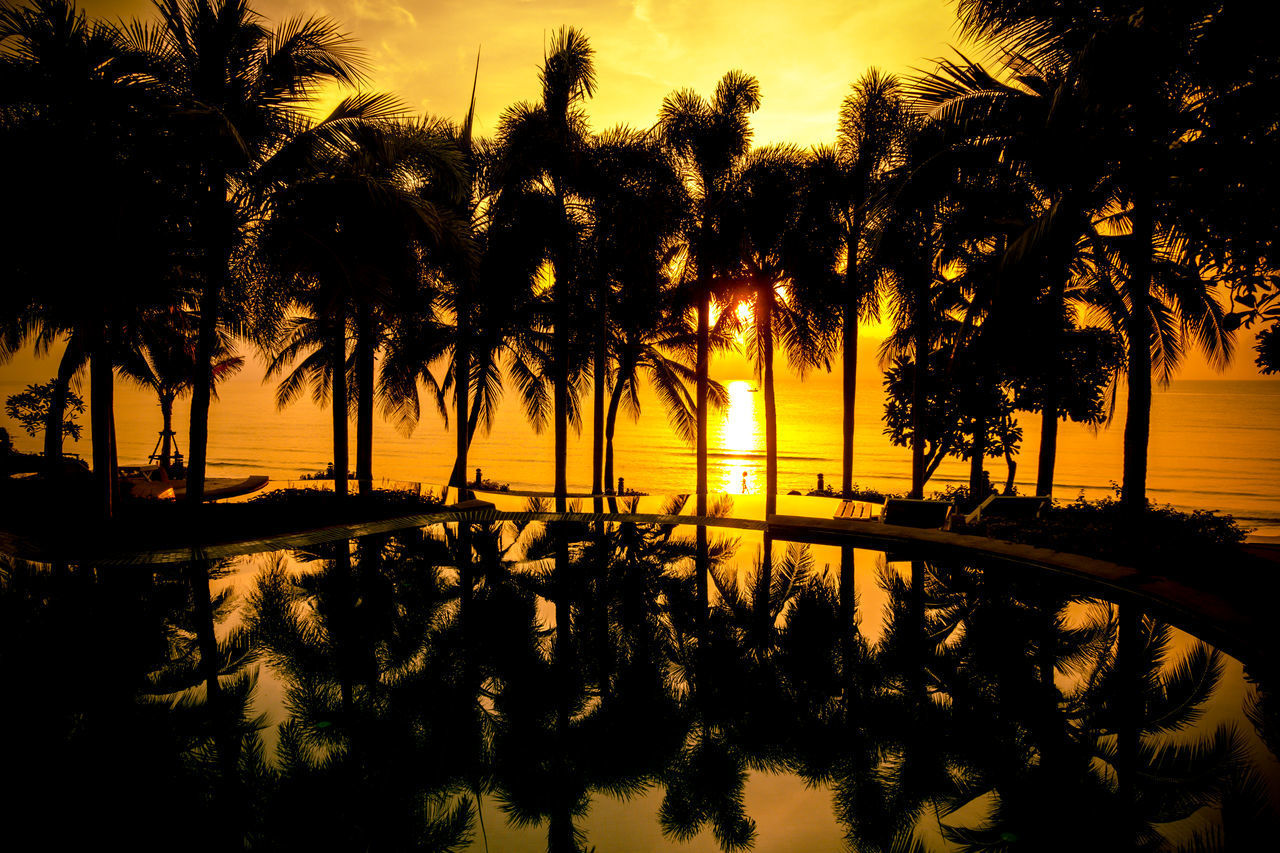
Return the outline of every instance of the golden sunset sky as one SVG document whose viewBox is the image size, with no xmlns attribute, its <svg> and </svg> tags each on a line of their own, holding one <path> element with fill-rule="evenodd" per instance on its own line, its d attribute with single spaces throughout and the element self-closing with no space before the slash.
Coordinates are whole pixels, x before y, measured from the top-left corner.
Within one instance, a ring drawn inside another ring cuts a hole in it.
<svg viewBox="0 0 1280 853">
<path fill-rule="evenodd" d="M 790 142 L 803 146 L 834 141 L 839 108 L 851 85 L 873 65 L 898 75 L 933 66 L 933 61 L 960 45 L 950 0 L 830 0 L 784 3 L 755 0 L 611 0 L 551 2 L 529 0 L 259 0 L 253 6 L 273 23 L 298 15 L 325 14 L 341 24 L 368 54 L 371 89 L 396 94 L 410 111 L 459 118 L 465 115 L 479 49 L 478 131 L 493 134 L 503 109 L 514 102 L 539 98 L 538 70 L 549 34 L 564 23 L 585 31 L 596 51 L 598 93 L 587 107 L 595 130 L 621 124 L 648 128 L 666 94 L 685 86 L 707 95 L 724 72 L 736 67 L 758 77 L 764 101 L 753 122 L 756 143 Z M 1190 356 L 1180 375 L 1186 378 L 1255 378 L 1251 334 L 1243 333 L 1233 367 L 1223 375 L 1211 370 L 1198 356 Z M 80 6 L 90 14 L 111 20 L 153 16 L 150 0 L 82 0 Z M 878 337 L 882 329 L 872 326 L 867 332 Z"/>
<path fill-rule="evenodd" d="M 502 109 L 515 101 L 539 97 L 537 75 L 547 34 L 564 23 L 585 31 L 596 51 L 599 91 L 588 108 L 597 130 L 621 123 L 647 128 L 653 122 L 663 97 L 676 88 L 689 87 L 708 94 L 723 72 L 738 67 L 758 77 L 765 100 L 754 122 L 757 142 L 794 142 L 805 146 L 834 139 L 837 110 L 850 85 L 871 65 L 901 73 L 943 54 L 955 40 L 953 8 L 946 0 L 811 0 L 789 4 L 753 0 L 633 0 L 629 2 L 543 2 L 537 0 L 258 0 L 253 7 L 275 22 L 299 14 L 324 14 L 339 22 L 365 49 L 373 67 L 373 88 L 398 94 L 413 111 L 459 117 L 466 112 L 477 50 L 481 51 L 478 109 L 481 132 L 493 133 Z M 90 14 L 110 19 L 151 16 L 149 0 L 85 0 L 80 5 Z"/>
</svg>

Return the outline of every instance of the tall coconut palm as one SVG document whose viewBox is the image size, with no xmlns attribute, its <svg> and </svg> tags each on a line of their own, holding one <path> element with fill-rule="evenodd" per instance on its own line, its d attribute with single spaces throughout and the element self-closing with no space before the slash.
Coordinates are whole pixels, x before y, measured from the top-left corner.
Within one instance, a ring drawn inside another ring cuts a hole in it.
<svg viewBox="0 0 1280 853">
<path fill-rule="evenodd" d="M 431 342 L 433 293 L 427 288 L 424 262 L 435 254 L 465 251 L 465 238 L 452 218 L 431 200 L 428 185 L 437 180 L 457 189 L 462 183 L 456 160 L 438 133 L 421 125 L 362 122 L 345 124 L 341 131 L 310 135 L 317 143 L 300 152 L 303 142 L 288 146 L 259 172 L 275 184 L 266 201 L 269 215 L 258 236 L 257 265 L 265 278 L 286 284 L 286 292 L 316 323 L 292 322 L 288 340 L 279 345 L 269 372 L 278 371 L 320 333 L 328 345 L 323 361 L 334 402 L 335 490 L 346 493 L 348 325 L 355 325 L 354 360 L 357 393 L 358 469 L 362 493 L 371 489 L 372 431 L 376 355 L 386 341 L 384 308 L 400 312 L 412 328 L 393 338 L 411 357 L 389 358 L 383 368 L 384 403 L 411 417 L 417 408 L 417 379 L 425 372 L 422 366 L 441 350 Z M 278 399 L 285 403 L 296 393 L 306 372 L 295 372 Z M 321 363 L 317 359 L 306 368 L 314 378 Z M 411 365 L 410 371 L 388 371 L 388 365 L 400 367 Z"/>
<path fill-rule="evenodd" d="M 663 291 L 688 209 L 688 195 L 672 160 L 655 135 L 620 127 L 598 135 L 593 141 L 584 182 L 584 194 L 590 210 L 590 233 L 585 247 L 584 276 L 590 283 L 593 305 L 592 341 L 593 385 L 593 495 L 613 491 L 612 437 L 620 395 L 619 382 L 631 388 L 630 402 L 639 404 L 634 383 L 637 360 L 632 358 L 623 377 L 622 353 L 616 348 L 626 337 L 618 333 L 625 327 L 634 343 L 665 322 Z M 684 387 L 666 372 L 660 393 L 679 410 L 677 400 Z M 662 371 L 670 362 L 650 349 L 645 363 Z M 609 415 L 605 415 L 605 400 L 609 398 Z"/>
<path fill-rule="evenodd" d="M 185 157 L 199 178 L 198 198 L 194 201 L 194 238 L 202 255 L 202 279 L 197 300 L 200 319 L 196 359 L 202 370 L 212 370 L 224 295 L 232 279 L 232 258 L 242 237 L 242 229 L 252 217 L 254 194 L 249 192 L 255 170 L 272 151 L 306 125 L 302 115 L 319 87 L 331 83 L 354 85 L 362 80 L 363 56 L 331 20 L 321 17 L 289 19 L 273 30 L 246 0 L 155 0 L 160 19 L 154 26 L 136 24 L 129 30 L 133 46 L 150 56 L 148 75 L 152 84 L 166 92 L 175 108 L 173 118 L 187 145 Z M 196 504 L 203 499 L 208 433 L 208 414 L 212 382 L 195 382 L 192 395 L 189 447 L 188 499 Z"/>
<path fill-rule="evenodd" d="M 827 366 L 834 332 L 822 307 L 832 290 L 832 259 L 838 249 L 838 240 L 824 240 L 805 218 L 809 175 L 806 156 L 792 146 L 770 146 L 749 153 L 730 186 L 721 224 L 725 245 L 736 247 L 732 277 L 741 286 L 741 298 L 752 306 L 748 346 L 764 391 L 766 447 L 766 518 L 777 513 L 778 471 L 777 417 L 774 372 L 774 342 L 781 342 L 791 366 L 801 374 L 814 366 Z M 766 533 L 760 583 L 766 589 L 771 582 L 772 540 Z"/>
<path fill-rule="evenodd" d="M 527 407 L 538 424 L 538 406 L 545 401 L 545 384 L 549 378 L 552 387 L 555 469 L 555 511 L 567 512 L 567 445 L 570 420 L 578 421 L 573 387 L 583 365 L 575 352 L 575 305 L 579 304 L 581 246 L 585 224 L 579 196 L 588 136 L 585 102 L 595 94 L 594 51 L 582 31 L 563 26 L 554 34 L 541 70 L 542 100 L 538 104 L 520 103 L 508 109 L 502 117 L 498 140 L 502 151 L 495 180 L 501 198 L 495 203 L 506 220 L 500 227 L 526 229 L 544 236 L 552 279 L 549 285 L 550 320 L 542 325 L 550 330 L 549 353 L 544 349 L 539 376 L 517 376 Z M 580 586 L 570 560 L 568 530 L 555 527 L 556 605 L 556 674 L 561 700 L 557 704 L 557 731 L 565 731 L 569 726 L 568 686 L 575 664 L 570 608 Z"/>
<path fill-rule="evenodd" d="M 874 229 L 875 202 L 902 143 L 905 111 L 897 78 L 872 67 L 853 87 L 841 106 L 837 146 L 816 149 L 812 158 L 813 175 L 810 191 L 840 234 L 845 264 L 843 286 L 833 300 L 842 322 L 842 494 L 847 498 L 852 495 L 858 335 L 860 323 L 879 312 L 879 277 L 876 271 Z"/>
<path fill-rule="evenodd" d="M 87 354 L 90 370 L 94 470 L 102 515 L 111 517 L 113 500 L 113 367 L 125 327 L 142 309 L 167 303 L 174 297 L 166 277 L 176 233 L 170 225 L 186 188 L 182 177 L 162 169 L 170 144 L 159 126 L 160 104 L 153 91 L 137 82 L 135 58 L 117 27 L 92 21 L 65 0 L 41 0 L 25 6 L 6 6 L 0 13 L 0 123 L 7 155 L 23 165 L 9 173 L 11 196 L 24 204 L 10 207 L 5 219 L 7 290 L 19 305 L 0 342 L 0 357 L 6 356 L 30 334 L 38 334 L 41 348 L 69 336 L 57 387 L 63 389 Z M 53 457 L 60 454 L 56 429 L 47 447 Z M 65 252 L 67 233 L 73 231 L 78 251 Z M 59 392 L 53 408 L 60 408 L 64 395 Z M 67 199 L 76 200 L 70 214 Z"/>
<path fill-rule="evenodd" d="M 736 70 L 724 74 L 709 101 L 688 88 L 668 95 L 660 109 L 658 128 L 664 140 L 678 158 L 693 201 L 693 214 L 686 237 L 686 263 L 684 277 L 697 317 L 696 374 L 697 391 L 696 512 L 699 519 L 707 515 L 707 458 L 708 414 L 710 401 L 709 368 L 711 332 L 711 305 L 720 249 L 717 244 L 719 221 L 731 178 L 749 149 L 752 135 L 749 118 L 760 106 L 760 89 L 755 78 Z M 700 612 L 705 613 L 708 601 L 708 564 L 709 556 L 706 529 L 697 527 L 697 578 Z"/>
<path fill-rule="evenodd" d="M 544 223 L 524 222 L 523 227 L 549 229 L 550 267 L 554 276 L 551 291 L 552 307 L 550 369 L 554 410 L 556 511 L 567 510 L 567 435 L 571 412 L 570 389 L 573 371 L 571 364 L 574 289 L 578 286 L 579 244 L 583 227 L 575 191 L 581 180 L 589 138 L 584 104 L 595 92 L 594 52 L 583 32 L 564 26 L 553 35 L 541 72 L 542 100 L 536 104 L 520 103 L 508 109 L 502 119 L 499 135 L 504 154 L 504 174 L 501 179 L 509 194 L 530 193 L 545 197 L 554 218 Z"/>
</svg>

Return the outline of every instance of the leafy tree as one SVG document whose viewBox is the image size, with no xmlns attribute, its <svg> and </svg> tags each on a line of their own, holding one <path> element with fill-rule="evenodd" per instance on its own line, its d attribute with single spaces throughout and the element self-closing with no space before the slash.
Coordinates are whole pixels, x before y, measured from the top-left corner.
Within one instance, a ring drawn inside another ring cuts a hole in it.
<svg viewBox="0 0 1280 853">
<path fill-rule="evenodd" d="M 1014 405 L 1009 395 L 998 383 L 989 383 L 967 362 L 949 362 L 947 351 L 935 351 L 930 356 L 933 363 L 922 379 L 923 408 L 917 417 L 913 412 L 917 384 L 914 360 L 899 358 L 885 371 L 885 433 L 896 446 L 915 446 L 918 441 L 923 450 L 924 470 L 923 482 L 927 482 L 947 456 L 980 462 L 984 457 L 1005 458 L 1012 468 L 1022 437 L 1022 431 L 1013 418 Z"/>
<path fill-rule="evenodd" d="M 49 413 L 56 395 L 56 379 L 42 384 L 30 384 L 24 391 L 8 396 L 5 405 L 6 415 L 19 423 L 30 436 L 34 437 L 48 427 Z M 82 429 L 77 418 L 84 413 L 85 404 L 79 396 L 69 390 L 64 392 L 65 400 L 61 422 L 62 434 L 78 442 Z"/>
</svg>

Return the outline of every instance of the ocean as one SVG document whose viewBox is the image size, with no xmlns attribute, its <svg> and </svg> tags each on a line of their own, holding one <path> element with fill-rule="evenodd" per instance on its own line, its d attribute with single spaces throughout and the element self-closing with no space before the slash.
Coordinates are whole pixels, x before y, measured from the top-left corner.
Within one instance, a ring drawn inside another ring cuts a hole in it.
<svg viewBox="0 0 1280 853">
<path fill-rule="evenodd" d="M 1148 484 L 1151 500 L 1183 509 L 1205 508 L 1231 514 L 1260 536 L 1280 536 L 1280 380 L 1177 380 L 1154 394 Z M 280 412 L 274 405 L 273 386 L 262 383 L 262 368 L 251 358 L 244 371 L 221 386 L 210 415 L 210 476 L 263 473 L 278 482 L 323 469 L 332 457 L 330 413 L 306 398 Z M 839 374 L 811 373 L 802 380 L 781 369 L 777 381 L 780 492 L 812 490 L 820 473 L 829 485 L 840 486 L 841 382 Z M 711 415 L 709 482 L 713 491 L 758 495 L 764 487 L 764 400 L 757 381 L 741 364 L 713 364 L 713 376 L 729 388 L 729 407 Z M 631 488 L 654 494 L 691 492 L 696 482 L 694 449 L 678 438 L 655 396 L 646 392 L 638 419 L 620 413 L 615 444 L 615 472 Z M 554 476 L 552 431 L 534 433 L 513 390 L 508 390 L 490 434 L 477 437 L 470 454 L 471 478 L 479 467 L 485 477 L 524 490 L 550 489 Z M 1096 431 L 1067 422 L 1060 430 L 1055 499 L 1111 495 L 1122 474 L 1124 403 L 1122 386 L 1111 423 Z M 454 436 L 432 404 L 423 399 L 423 419 L 411 436 L 378 419 L 375 424 L 375 478 L 420 483 L 439 492 L 454 462 Z M 883 433 L 884 396 L 877 368 L 863 364 L 857 387 L 854 477 L 860 486 L 898 493 L 909 489 L 910 450 L 892 445 Z M 159 407 L 151 394 L 118 379 L 116 412 L 120 463 L 139 464 L 154 450 L 160 425 Z M 1033 490 L 1040 421 L 1031 414 L 1020 419 L 1024 431 L 1015 483 L 1023 492 Z M 579 436 L 571 433 L 568 477 L 571 491 L 590 491 L 590 422 Z M 55 370 L 54 359 L 0 367 L 0 396 L 6 397 Z M 968 482 L 968 463 L 948 459 L 937 471 L 926 489 Z M 4 415 L 0 419 L 21 450 L 37 450 L 40 444 Z M 188 400 L 178 402 L 175 427 L 180 448 L 186 453 Z M 1007 470 L 1002 458 L 987 463 L 993 482 L 1003 483 Z M 89 456 L 87 416 L 84 438 L 67 449 Z M 589 419 L 590 400 L 581 406 Z"/>
</svg>

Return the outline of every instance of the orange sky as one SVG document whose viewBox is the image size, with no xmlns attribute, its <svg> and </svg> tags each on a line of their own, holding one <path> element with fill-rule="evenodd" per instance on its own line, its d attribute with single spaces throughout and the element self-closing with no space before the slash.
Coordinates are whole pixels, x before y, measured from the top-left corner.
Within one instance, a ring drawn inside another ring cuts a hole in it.
<svg viewBox="0 0 1280 853">
<path fill-rule="evenodd" d="M 595 49 L 599 91 L 588 107 L 595 129 L 622 123 L 640 127 L 650 126 L 665 95 L 684 86 L 708 94 L 724 71 L 738 67 L 759 78 L 764 104 L 753 120 L 756 143 L 791 142 L 804 146 L 833 141 L 839 106 L 854 81 L 873 65 L 903 75 L 945 54 L 956 41 L 953 5 L 945 0 L 813 0 L 791 4 L 753 0 L 613 0 L 549 2 L 521 0 L 258 0 L 254 7 L 274 22 L 299 14 L 325 14 L 337 20 L 366 50 L 372 69 L 371 89 L 395 93 L 414 112 L 460 117 L 465 113 L 478 49 L 481 60 L 477 106 L 479 131 L 492 134 L 502 110 L 515 101 L 539 97 L 537 76 L 547 33 L 566 23 L 585 31 Z M 1181 375 L 1186 378 L 1254 378 L 1252 335 L 1243 335 L 1234 366 L 1224 375 L 1210 370 L 1198 356 L 1190 357 Z M 87 13 L 109 19 L 150 16 L 150 0 L 81 0 Z"/>
</svg>

